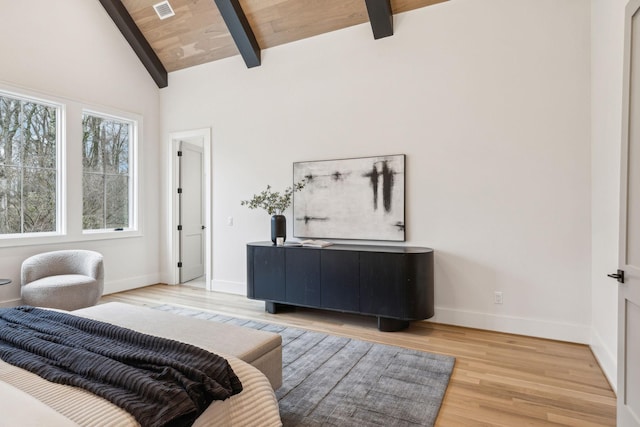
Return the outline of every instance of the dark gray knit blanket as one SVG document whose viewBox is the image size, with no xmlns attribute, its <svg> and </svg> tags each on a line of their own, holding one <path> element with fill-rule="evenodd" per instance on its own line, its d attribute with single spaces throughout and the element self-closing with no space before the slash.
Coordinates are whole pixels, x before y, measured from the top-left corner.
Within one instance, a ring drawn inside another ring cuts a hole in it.
<svg viewBox="0 0 640 427">
<path fill-rule="evenodd" d="M 189 426 L 202 413 L 213 400 L 223 400 L 242 391 L 242 385 L 226 359 L 192 345 L 144 334 L 110 324 L 63 313 L 26 306 L 0 309 L 0 359 L 10 364 L 30 371 L 52 382 L 80 387 L 108 400 L 132 414 L 142 426 Z"/>
</svg>

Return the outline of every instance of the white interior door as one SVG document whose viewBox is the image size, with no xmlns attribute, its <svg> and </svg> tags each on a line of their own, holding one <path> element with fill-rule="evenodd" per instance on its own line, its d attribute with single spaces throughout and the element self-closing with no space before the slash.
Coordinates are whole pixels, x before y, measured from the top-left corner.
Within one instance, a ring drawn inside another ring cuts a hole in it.
<svg viewBox="0 0 640 427">
<path fill-rule="evenodd" d="M 627 6 L 625 28 L 625 54 L 624 77 L 621 179 L 620 268 L 617 274 L 619 283 L 618 310 L 618 335 L 617 426 L 622 427 L 640 427 L 640 421 L 640 0 L 631 0 Z"/>
<path fill-rule="evenodd" d="M 179 161 L 180 186 L 181 190 L 179 201 L 180 208 L 179 221 L 181 227 L 180 236 L 180 284 L 189 281 L 204 275 L 205 235 L 204 188 L 203 184 L 204 170 L 204 163 L 203 148 L 186 142 L 181 142 L 180 150 L 182 154 Z"/>
</svg>

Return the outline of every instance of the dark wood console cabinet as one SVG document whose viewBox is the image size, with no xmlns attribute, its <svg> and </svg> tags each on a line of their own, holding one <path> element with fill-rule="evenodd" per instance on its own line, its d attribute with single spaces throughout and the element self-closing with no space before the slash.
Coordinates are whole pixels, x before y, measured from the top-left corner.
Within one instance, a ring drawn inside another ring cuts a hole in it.
<svg viewBox="0 0 640 427">
<path fill-rule="evenodd" d="M 433 317 L 434 310 L 433 250 L 428 248 L 391 246 L 353 245 L 336 244 L 323 248 L 316 248 L 293 246 L 275 246 L 270 242 L 247 243 L 247 296 L 252 299 L 265 300 L 267 312 L 275 313 L 281 305 L 302 306 L 377 316 L 379 330 L 384 331 L 396 331 L 408 328 L 410 320 L 420 320 Z"/>
</svg>

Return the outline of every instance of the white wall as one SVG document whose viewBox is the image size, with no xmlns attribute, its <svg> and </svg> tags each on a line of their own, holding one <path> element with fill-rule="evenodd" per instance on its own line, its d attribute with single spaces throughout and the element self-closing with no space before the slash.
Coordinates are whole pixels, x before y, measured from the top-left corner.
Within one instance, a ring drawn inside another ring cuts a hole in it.
<svg viewBox="0 0 640 427">
<path fill-rule="evenodd" d="M 518 2 L 455 0 L 395 17 L 395 36 L 373 42 L 368 24 L 263 51 L 263 66 L 248 70 L 238 57 L 171 74 L 170 87 L 161 94 L 165 122 L 158 137 L 158 89 L 98 2 L 33 0 L 29 2 L 0 0 L 0 50 L 3 54 L 0 85 L 144 115 L 142 198 L 144 237 L 0 248 L 0 276 L 12 278 L 13 285 L 0 287 L 0 304 L 14 304 L 19 297 L 19 264 L 35 252 L 72 247 L 95 249 L 106 254 L 108 292 L 157 282 L 169 256 L 161 224 L 156 213 L 160 207 L 158 162 L 167 165 L 165 135 L 172 131 L 212 126 L 214 138 L 214 286 L 244 292 L 245 275 L 244 242 L 268 239 L 268 216 L 239 207 L 239 202 L 267 185 L 289 186 L 293 161 L 398 153 L 408 154 L 407 219 L 409 244 L 436 248 L 437 321 L 589 342 L 615 388 L 617 286 L 604 276 L 617 266 L 618 191 L 622 56 L 622 19 L 626 0 L 592 0 L 590 23 L 588 6 L 579 0 Z M 505 292 L 505 305 L 492 305 L 493 290 Z M 589 88 L 589 23 L 591 27 L 591 84 Z M 236 219 L 233 228 L 225 224 L 229 215 Z M 71 204 L 77 204 L 79 194 L 70 194 Z M 591 135 L 591 171 L 589 167 L 589 131 Z"/>
<path fill-rule="evenodd" d="M 269 216 L 240 207 L 238 203 L 269 184 L 282 187 L 290 184 L 293 161 L 399 153 L 407 154 L 407 244 L 435 247 L 437 321 L 592 343 L 592 349 L 615 388 L 617 293 L 616 284 L 605 276 L 617 266 L 620 128 L 623 18 L 626 0 L 592 0 L 590 22 L 588 6 L 579 0 L 484 1 L 458 0 L 395 16 L 395 36 L 373 42 L 368 24 L 263 51 L 263 66 L 248 70 L 238 57 L 171 74 L 170 87 L 162 92 L 163 127 L 158 121 L 158 89 L 98 2 L 80 0 L 19 2 L 0 0 L 0 50 L 3 54 L 0 85 L 65 98 L 76 106 L 83 102 L 144 115 L 142 166 L 143 237 L 0 248 L 0 276 L 12 278 L 13 285 L 0 287 L 0 305 L 16 303 L 19 296 L 19 265 L 26 256 L 46 250 L 79 247 L 103 251 L 107 265 L 107 293 L 157 282 L 169 256 L 165 236 L 166 214 L 161 224 L 157 212 L 167 210 L 158 163 L 166 165 L 167 132 L 212 127 L 214 148 L 214 287 L 243 293 L 245 281 L 245 241 L 268 240 Z M 504 291 L 505 305 L 492 305 L 492 291 Z M 79 194 L 70 193 L 70 205 L 78 204 Z M 233 228 L 225 225 L 229 215 L 236 219 Z"/>
<path fill-rule="evenodd" d="M 627 0 L 592 0 L 591 34 L 592 52 L 591 64 L 592 78 L 591 130 L 592 136 L 592 323 L 591 346 L 614 390 L 616 385 L 617 329 L 617 282 L 605 276 L 615 271 L 618 265 L 619 206 L 622 91 L 624 28 L 624 13 Z"/>
<path fill-rule="evenodd" d="M 158 140 L 159 120 L 159 90 L 98 1 L 74 0 L 57 1 L 43 0 L 20 1 L 0 0 L 0 50 L 3 59 L 0 68 L 0 87 L 27 91 L 44 97 L 51 96 L 60 97 L 69 103 L 68 117 L 69 147 L 77 147 L 80 136 L 79 126 L 73 119 L 80 120 L 81 103 L 142 115 L 143 119 L 143 137 L 141 193 L 143 236 L 110 240 L 88 240 L 76 235 L 47 244 L 0 247 L 0 276 L 13 279 L 13 284 L 0 287 L 0 305 L 18 304 L 20 295 L 20 264 L 27 256 L 44 251 L 68 248 L 95 249 L 105 255 L 105 293 L 159 282 L 159 269 L 159 172 L 156 166 L 160 161 Z M 79 230 L 78 222 L 82 204 L 81 200 L 80 171 L 76 160 L 75 169 L 66 171 L 71 180 L 68 184 L 68 207 L 76 221 L 69 224 L 71 229 Z M 80 158 L 80 152 L 67 152 L 67 159 Z"/>
<path fill-rule="evenodd" d="M 395 36 L 374 41 L 369 25 L 362 25 L 263 51 L 263 66 L 247 70 L 239 56 L 170 74 L 169 88 L 161 90 L 162 134 L 211 126 L 213 150 L 213 288 L 246 292 L 245 243 L 269 238 L 269 215 L 241 207 L 239 202 L 270 184 L 278 189 L 291 184 L 292 162 L 401 153 L 407 154 L 407 244 L 434 247 L 436 255 L 436 321 L 589 343 L 591 322 L 590 53 L 590 6 L 582 0 L 484 0 L 456 0 L 395 16 Z M 493 291 L 504 291 L 504 305 L 493 305 Z M 226 225 L 229 215 L 236 220 L 233 226 Z"/>
</svg>

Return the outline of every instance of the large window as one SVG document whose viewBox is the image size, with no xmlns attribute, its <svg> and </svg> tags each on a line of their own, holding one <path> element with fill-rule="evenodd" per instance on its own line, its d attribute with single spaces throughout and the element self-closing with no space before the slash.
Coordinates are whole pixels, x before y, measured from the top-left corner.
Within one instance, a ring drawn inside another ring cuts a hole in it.
<svg viewBox="0 0 640 427">
<path fill-rule="evenodd" d="M 27 233 L 37 233 L 58 232 L 59 206 L 58 190 L 59 182 L 58 165 L 60 106 L 6 94 L 0 92 L 0 235 L 17 235 Z"/>
<path fill-rule="evenodd" d="M 98 239 L 130 236 L 139 233 L 137 196 L 138 192 L 136 163 L 139 127 L 143 117 L 124 112 L 100 112 L 101 108 L 85 107 L 76 101 L 46 98 L 33 93 L 22 93 L 10 88 L 0 88 L 0 247 L 11 245 L 26 245 L 43 242 L 71 241 L 75 239 Z M 66 177 L 73 177 L 75 182 L 66 183 Z M 82 164 L 78 154 L 82 149 Z M 74 221 L 71 225 L 67 223 L 69 217 Z M 79 217 L 80 209 L 82 213 L 82 225 Z M 82 173 L 82 182 L 76 179 Z"/>
<path fill-rule="evenodd" d="M 104 116 L 91 112 L 85 112 L 82 119 L 83 129 L 83 230 L 121 230 L 133 228 L 133 184 L 132 156 L 135 140 L 135 122 L 124 119 Z"/>
</svg>

